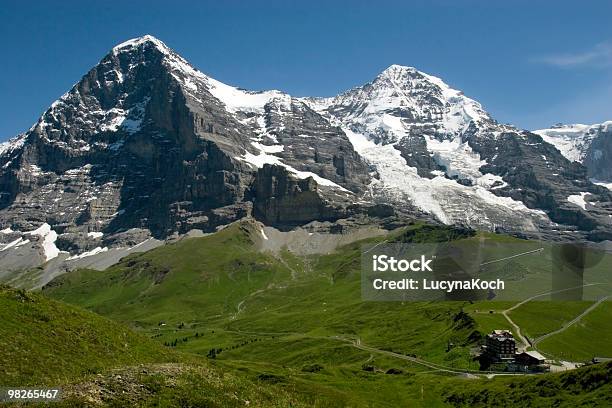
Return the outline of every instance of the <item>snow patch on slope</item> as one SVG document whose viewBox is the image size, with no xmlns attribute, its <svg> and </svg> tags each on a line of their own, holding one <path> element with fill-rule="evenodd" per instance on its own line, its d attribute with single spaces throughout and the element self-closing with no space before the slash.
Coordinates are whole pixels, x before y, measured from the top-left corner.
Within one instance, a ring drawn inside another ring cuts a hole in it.
<svg viewBox="0 0 612 408">
<path fill-rule="evenodd" d="M 483 176 L 479 169 L 488 162 L 480 159 L 480 155 L 473 151 L 467 143 L 463 143 L 459 137 L 449 140 L 439 140 L 433 137 L 425 136 L 428 151 L 432 152 L 435 161 L 446 168 L 446 174 L 450 177 L 456 176 L 463 179 L 469 179 L 474 181 Z"/>
<path fill-rule="evenodd" d="M 578 195 L 571 195 L 567 197 L 567 201 L 580 207 L 584 210 L 586 210 L 586 206 L 587 202 L 585 201 L 585 197 L 590 193 L 584 192 L 582 192 Z"/>
<path fill-rule="evenodd" d="M 108 251 L 108 247 L 103 247 L 105 248 L 99 247 L 97 247 L 92 250 L 84 252 L 78 255 L 76 255 L 66 258 L 66 261 L 73 260 L 81 259 L 84 258 Z"/>
<path fill-rule="evenodd" d="M 555 146 L 560 152 L 564 156 L 571 161 L 581 162 L 585 157 L 589 143 L 593 139 L 588 137 L 587 132 L 589 125 L 576 124 L 574 125 L 564 126 L 556 128 L 536 130 L 534 132 L 542 137 L 543 140 Z"/>
<path fill-rule="evenodd" d="M 46 262 L 58 256 L 60 252 L 55 243 L 57 239 L 57 233 L 51 229 L 50 224 L 44 223 L 38 228 L 32 231 L 26 232 L 23 234 L 30 235 L 35 235 L 43 238 L 43 242 L 42 245 Z"/>
<path fill-rule="evenodd" d="M 115 132 L 121 129 L 131 134 L 140 130 L 142 123 L 146 107 L 151 97 L 146 97 L 143 101 L 126 110 L 118 107 L 113 108 L 107 111 L 97 111 L 92 113 L 101 115 L 101 118 L 99 127 L 101 131 L 108 131 Z"/>
<path fill-rule="evenodd" d="M 591 179 L 590 181 L 595 184 L 605 187 L 611 190 L 612 190 L 612 182 L 600 181 L 595 179 Z"/>
<path fill-rule="evenodd" d="M 4 156 L 5 154 L 9 154 L 15 150 L 20 148 L 25 144 L 26 134 L 21 134 L 4 142 L 0 143 L 0 157 Z"/>
<path fill-rule="evenodd" d="M 2 248 L 0 248 L 0 252 L 4 251 L 10 248 L 17 247 L 24 245 L 30 242 L 28 239 L 24 240 L 21 236 L 13 241 L 10 242 L 6 244 L 1 244 L 0 245 L 2 245 Z"/>
<path fill-rule="evenodd" d="M 346 192 L 350 191 L 328 179 L 322 177 L 315 173 L 306 171 L 300 171 L 289 165 L 282 162 L 281 158 L 274 155 L 272 153 L 283 151 L 283 145 L 266 146 L 256 142 L 252 142 L 252 145 L 259 150 L 258 155 L 247 151 L 242 157 L 235 157 L 238 159 L 246 162 L 257 168 L 261 168 L 266 164 L 282 166 L 299 179 L 305 179 L 311 177 L 320 185 L 332 187 Z"/>
<path fill-rule="evenodd" d="M 227 110 L 234 113 L 239 111 L 244 112 L 250 112 L 263 113 L 265 105 L 273 99 L 278 98 L 286 99 L 290 97 L 278 90 L 274 90 L 259 92 L 252 92 L 240 89 L 223 83 L 211 78 L 207 78 L 207 81 L 210 86 L 209 90 L 213 96 L 221 101 L 225 105 Z"/>
</svg>

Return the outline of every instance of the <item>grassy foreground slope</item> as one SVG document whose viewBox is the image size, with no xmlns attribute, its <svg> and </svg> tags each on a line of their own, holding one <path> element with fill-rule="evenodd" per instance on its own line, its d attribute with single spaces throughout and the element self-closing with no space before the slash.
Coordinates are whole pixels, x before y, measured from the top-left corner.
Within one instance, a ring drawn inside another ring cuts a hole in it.
<svg viewBox="0 0 612 408">
<path fill-rule="evenodd" d="M 54 407 L 102 406 L 125 407 L 183 407 L 187 406 L 226 407 L 277 407 L 416 406 L 429 407 L 460 406 L 609 406 L 612 393 L 611 380 L 612 364 L 589 367 L 565 374 L 519 379 L 471 380 L 428 373 L 406 362 L 396 361 L 384 356 L 353 355 L 348 348 L 345 353 L 331 341 L 299 340 L 311 353 L 322 354 L 327 346 L 335 365 L 320 367 L 315 364 L 307 364 L 299 371 L 281 365 L 239 360 L 212 360 L 213 366 L 202 362 L 196 357 L 162 349 L 153 342 L 121 325 L 89 312 L 48 299 L 41 295 L 2 287 L 0 291 L 2 355 L 1 385 L 36 385 L 63 386 L 66 398 Z M 368 371 L 353 367 L 354 357 L 358 363 L 363 359 L 375 367 L 395 366 L 393 373 L 378 370 Z M 276 347 L 276 353 L 290 360 L 284 348 Z"/>
<path fill-rule="evenodd" d="M 0 286 L 0 359 L 2 366 L 0 373 L 0 384 L 6 386 L 48 384 L 67 381 L 89 373 L 97 373 L 106 368 L 141 363 L 172 361 L 172 353 L 147 337 L 109 319 L 64 303 L 55 301 L 35 293 Z"/>
<path fill-rule="evenodd" d="M 508 379 L 498 379 L 485 382 L 480 381 L 466 382 L 460 387 L 456 386 L 450 388 L 445 393 L 445 401 L 455 407 L 573 407 L 612 407 L 612 361 L 605 364 L 599 364 L 563 373 Z"/>
<path fill-rule="evenodd" d="M 246 405 L 262 407 L 304 407 L 318 405 L 317 398 L 305 399 L 292 393 L 290 388 L 282 389 L 273 384 L 261 383 L 220 371 L 201 357 L 181 353 L 167 348 L 143 335 L 105 317 L 48 298 L 40 294 L 0 286 L 0 387 L 63 387 L 64 400 L 53 406 L 64 407 L 89 406 L 169 406 L 242 407 Z"/>
</svg>

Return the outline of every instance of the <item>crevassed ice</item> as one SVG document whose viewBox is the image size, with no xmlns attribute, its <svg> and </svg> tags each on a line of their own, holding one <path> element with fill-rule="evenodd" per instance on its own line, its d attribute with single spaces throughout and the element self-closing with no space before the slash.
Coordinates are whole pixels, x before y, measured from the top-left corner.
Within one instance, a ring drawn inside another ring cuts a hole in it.
<svg viewBox="0 0 612 408">
<path fill-rule="evenodd" d="M 543 211 L 529 209 L 522 202 L 514 200 L 508 197 L 498 197 L 487 189 L 496 182 L 503 183 L 500 176 L 488 175 L 481 176 L 476 186 L 465 186 L 442 176 L 438 176 L 430 180 L 419 176 L 416 168 L 409 167 L 399 151 L 392 145 L 378 145 L 362 134 L 357 133 L 346 127 L 342 128 L 358 153 L 375 166 L 380 176 L 380 181 L 374 180 L 372 187 L 380 189 L 392 200 L 401 201 L 406 199 L 425 212 L 432 214 L 441 221 L 448 224 L 464 221 L 468 218 L 472 221 L 478 221 L 482 224 L 486 224 L 485 214 L 480 210 L 484 208 L 493 208 L 497 211 L 503 212 L 509 217 L 516 217 L 517 211 L 523 214 L 528 214 L 535 219 L 541 218 L 548 219 Z M 530 224 L 530 220 L 526 218 L 525 223 Z"/>
</svg>

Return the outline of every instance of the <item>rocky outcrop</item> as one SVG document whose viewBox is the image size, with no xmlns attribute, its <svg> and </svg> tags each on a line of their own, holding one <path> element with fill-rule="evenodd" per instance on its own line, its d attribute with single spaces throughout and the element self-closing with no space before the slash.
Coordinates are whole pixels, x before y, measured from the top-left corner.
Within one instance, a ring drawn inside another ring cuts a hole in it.
<svg viewBox="0 0 612 408">
<path fill-rule="evenodd" d="M 280 228 L 292 227 L 305 224 L 315 220 L 325 221 L 341 219 L 347 215 L 346 210 L 323 198 L 319 191 L 319 187 L 312 177 L 304 179 L 298 179 L 290 174 L 284 167 L 265 164 L 263 168 L 258 170 L 253 188 L 254 216 L 266 224 Z"/>
<path fill-rule="evenodd" d="M 284 149 L 276 154 L 286 163 L 302 171 L 311 172 L 342 186 L 354 192 L 363 192 L 370 181 L 368 166 L 356 152 L 345 134 L 340 128 L 333 126 L 319 114 L 303 102 L 292 98 L 288 101 L 274 100 L 265 105 L 263 118 L 266 130 Z"/>
<path fill-rule="evenodd" d="M 397 142 L 394 146 L 396 149 L 400 151 L 402 157 L 408 166 L 416 168 L 420 177 L 432 179 L 441 172 L 441 173 L 445 173 L 445 167 L 435 161 L 432 153 L 428 151 L 426 141 L 422 133 L 411 130 L 408 134 Z"/>
<path fill-rule="evenodd" d="M 601 129 L 597 136 L 590 145 L 583 163 L 586 167 L 590 178 L 608 183 L 612 183 L 612 123 L 608 126 Z"/>
<path fill-rule="evenodd" d="M 540 136 L 527 132 L 503 132 L 495 138 L 473 136 L 469 141 L 470 146 L 488 163 L 481 167 L 481 171 L 501 176 L 506 185 L 496 189 L 495 193 L 524 203 L 528 208 L 544 210 L 553 222 L 563 225 L 570 225 L 586 232 L 587 236 L 591 238 L 600 234 L 606 235 L 610 233 L 609 215 L 612 208 L 612 193 L 608 190 L 589 182 L 586 168 L 576 162 L 571 162 L 563 156 L 551 145 L 543 141 Z M 587 195 L 588 201 L 600 204 L 583 208 L 569 201 L 569 197 Z M 504 148 L 500 149 L 501 144 Z"/>
</svg>

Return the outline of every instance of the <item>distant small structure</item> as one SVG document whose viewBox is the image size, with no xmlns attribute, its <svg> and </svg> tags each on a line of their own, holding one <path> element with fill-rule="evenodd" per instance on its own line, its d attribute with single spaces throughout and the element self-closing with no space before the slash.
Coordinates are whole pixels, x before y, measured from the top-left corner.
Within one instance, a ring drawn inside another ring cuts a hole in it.
<svg viewBox="0 0 612 408">
<path fill-rule="evenodd" d="M 495 330 L 485 337 L 485 352 L 493 362 L 510 362 L 514 360 L 517 351 L 515 339 L 510 331 L 506 330 Z"/>
<path fill-rule="evenodd" d="M 515 362 L 519 364 L 529 365 L 544 364 L 546 359 L 543 355 L 536 351 L 526 351 L 516 355 Z"/>
<path fill-rule="evenodd" d="M 593 364 L 609 362 L 610 361 L 612 361 L 612 358 L 608 357 L 593 357 L 592 362 Z"/>
<path fill-rule="evenodd" d="M 536 351 L 525 351 L 521 353 L 516 355 L 514 365 L 515 366 L 513 371 L 536 372 L 542 372 L 550 370 L 550 366 L 546 363 L 546 359 L 543 355 Z"/>
<path fill-rule="evenodd" d="M 550 366 L 546 363 L 546 359 L 543 355 L 536 351 L 525 351 L 517 354 L 516 342 L 511 332 L 507 330 L 495 330 L 486 335 L 481 358 L 485 361 L 485 366 L 491 369 L 503 371 L 520 372 L 544 372 L 550 370 Z"/>
</svg>

